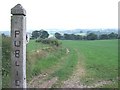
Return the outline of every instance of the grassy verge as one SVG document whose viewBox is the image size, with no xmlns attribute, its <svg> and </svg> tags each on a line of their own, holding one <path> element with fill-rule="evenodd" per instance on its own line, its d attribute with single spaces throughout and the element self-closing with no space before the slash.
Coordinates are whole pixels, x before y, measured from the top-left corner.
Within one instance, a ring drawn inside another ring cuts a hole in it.
<svg viewBox="0 0 120 90">
<path fill-rule="evenodd" d="M 30 40 L 30 41 L 27 45 L 27 52 L 32 52 L 36 51 L 40 49 L 42 49 L 46 47 L 49 47 L 49 45 L 41 43 L 36 43 L 35 40 Z"/>
<path fill-rule="evenodd" d="M 42 54 L 42 58 L 39 53 L 39 56 L 41 57 L 35 58 L 37 59 L 29 58 L 29 60 L 33 60 L 35 61 L 33 65 L 33 63 L 31 64 L 27 64 L 29 65 L 28 67 L 30 66 L 31 67 L 28 73 L 28 75 L 29 77 L 31 73 L 32 78 L 34 76 L 36 76 L 45 72 L 47 71 L 45 70 L 50 70 L 48 71 L 53 72 L 47 77 L 49 78 L 45 78 L 48 80 L 54 77 L 56 77 L 60 80 L 57 81 L 60 81 L 56 84 L 60 84 L 59 82 L 66 80 L 71 76 L 76 66 L 78 61 L 78 57 L 76 53 L 77 53 L 75 49 L 72 49 L 74 48 L 68 50 L 70 51 L 67 55 L 66 50 L 66 48 L 64 47 L 58 47 L 60 48 L 51 47 L 54 48 L 50 50 L 44 49 L 44 50 L 41 48 L 38 49 L 41 50 L 40 49 L 43 51 L 40 51 L 44 53 L 47 55 L 43 56 Z M 52 67 L 56 68 L 57 69 L 53 69 Z M 31 56 L 34 57 L 38 57 L 36 56 Z M 47 54 L 46 54 L 46 50 L 47 50 Z M 43 47 L 44 48 L 47 46 Z M 51 48 L 50 46 L 49 48 Z M 55 84 L 54 86 L 56 86 Z"/>
<path fill-rule="evenodd" d="M 36 43 L 36 44 L 38 47 L 36 48 L 33 47 L 32 50 L 34 50 L 34 51 L 32 54 L 30 49 L 30 54 L 29 52 L 29 48 L 31 48 L 32 46 L 33 45 L 28 45 L 28 53 L 27 58 L 28 56 L 27 65 L 27 70 L 28 68 L 27 72 L 27 76 L 29 81 L 33 76 L 39 75 L 41 73 L 46 72 L 44 71 L 52 67 L 58 63 L 59 63 L 61 59 L 60 58 L 65 55 L 66 52 L 64 48 L 58 47 L 54 47 L 49 45 L 45 45 L 41 43 L 37 43 L 35 42 L 33 41 L 32 41 L 28 44 L 32 44 L 34 45 Z M 37 49 L 38 52 L 36 52 Z"/>
<path fill-rule="evenodd" d="M 2 87 L 5 88 L 9 88 L 10 86 L 10 78 L 11 64 L 10 65 L 11 61 L 10 56 L 11 58 L 10 53 L 10 47 L 11 39 L 8 37 L 3 37 L 2 40 Z"/>
</svg>

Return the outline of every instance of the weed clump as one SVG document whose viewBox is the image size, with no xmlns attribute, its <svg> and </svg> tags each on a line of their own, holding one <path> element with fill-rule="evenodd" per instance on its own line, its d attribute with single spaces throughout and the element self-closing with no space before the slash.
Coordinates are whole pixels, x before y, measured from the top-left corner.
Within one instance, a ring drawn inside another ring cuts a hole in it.
<svg viewBox="0 0 120 90">
<path fill-rule="evenodd" d="M 11 69 L 10 71 L 11 67 L 11 61 L 10 57 L 11 47 L 11 38 L 9 37 L 2 37 L 2 87 L 5 88 L 7 87 L 8 89 L 10 86 L 10 73 Z"/>
<path fill-rule="evenodd" d="M 38 42 L 40 42 L 44 44 L 49 44 L 53 46 L 57 46 L 57 47 L 61 45 L 62 43 L 57 40 L 58 39 L 47 38 L 45 39 L 39 38 L 35 41 Z"/>
</svg>

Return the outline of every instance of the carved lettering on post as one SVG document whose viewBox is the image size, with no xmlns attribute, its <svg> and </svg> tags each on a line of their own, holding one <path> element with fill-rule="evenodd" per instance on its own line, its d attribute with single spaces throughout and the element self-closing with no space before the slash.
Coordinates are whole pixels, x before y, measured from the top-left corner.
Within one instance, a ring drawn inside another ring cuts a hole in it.
<svg viewBox="0 0 120 90">
<path fill-rule="evenodd" d="M 14 41 L 14 45 L 17 47 L 20 47 L 21 42 L 19 41 Z"/>
<path fill-rule="evenodd" d="M 20 31 L 19 30 L 15 30 L 15 39 L 18 35 L 19 37 Z"/>
<path fill-rule="evenodd" d="M 15 57 L 18 58 L 20 57 L 20 50 L 15 50 Z"/>
<path fill-rule="evenodd" d="M 11 77 L 12 75 L 11 85 L 12 83 L 11 87 L 14 88 L 26 88 L 26 12 L 23 7 L 19 4 L 16 5 L 16 6 L 11 9 L 11 15 L 12 13 L 11 20 L 11 30 L 12 46 L 11 56 L 12 66 L 12 70 L 11 75 L 12 73 Z"/>
<path fill-rule="evenodd" d="M 17 60 L 15 63 L 16 66 L 19 66 L 19 64 Z"/>
</svg>

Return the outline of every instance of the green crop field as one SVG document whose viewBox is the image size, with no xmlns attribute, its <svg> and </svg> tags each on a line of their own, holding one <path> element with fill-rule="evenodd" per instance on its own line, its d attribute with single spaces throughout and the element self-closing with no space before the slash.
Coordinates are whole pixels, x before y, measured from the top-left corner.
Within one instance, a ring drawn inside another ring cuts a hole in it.
<svg viewBox="0 0 120 90">
<path fill-rule="evenodd" d="M 117 86 L 118 70 L 118 40 L 97 40 L 95 41 L 61 41 L 63 42 L 63 46 L 69 47 L 70 48 L 74 48 L 78 50 L 82 56 L 81 58 L 82 60 L 84 56 L 84 60 L 83 60 L 85 69 L 86 70 L 86 74 L 81 80 L 86 84 L 90 84 L 94 82 L 105 80 L 109 80 L 117 82 L 116 83 L 115 85 L 113 82 L 113 85 Z"/>
<path fill-rule="evenodd" d="M 46 57 L 40 58 L 35 58 L 33 59 L 37 59 L 35 65 L 33 65 L 32 72 L 33 76 L 35 75 L 33 74 L 38 75 L 44 73 L 47 71 L 51 71 L 49 72 L 49 76 L 46 78 L 50 80 L 51 78 L 56 77 L 58 78 L 58 81 L 51 87 L 62 87 L 64 81 L 69 80 L 69 78 L 73 75 L 75 70 L 76 70 L 77 64 L 80 70 L 81 69 L 84 69 L 84 75 L 81 75 L 81 74 L 77 76 L 79 78 L 77 78 L 80 82 L 81 83 L 88 86 L 91 86 L 96 83 L 102 83 L 103 81 L 103 84 L 102 85 L 98 85 L 98 87 L 104 87 L 102 88 L 111 87 L 117 87 L 118 81 L 117 82 L 118 76 L 118 41 L 116 40 L 105 40 L 87 41 L 78 41 L 66 40 L 62 40 L 62 46 L 58 49 L 54 49 L 54 47 L 49 46 L 31 41 L 28 46 L 28 51 L 41 49 L 44 48 L 48 47 L 50 48 L 48 49 L 53 48 L 49 51 L 46 49 L 48 52 L 47 53 L 43 51 L 43 53 L 46 53 Z M 66 54 L 66 49 L 70 50 L 68 54 Z M 111 82 L 109 83 L 107 85 L 107 82 Z M 81 63 L 78 65 L 78 62 Z M 104 84 L 105 81 L 106 84 Z M 36 47 L 33 46 L 35 45 Z"/>
</svg>

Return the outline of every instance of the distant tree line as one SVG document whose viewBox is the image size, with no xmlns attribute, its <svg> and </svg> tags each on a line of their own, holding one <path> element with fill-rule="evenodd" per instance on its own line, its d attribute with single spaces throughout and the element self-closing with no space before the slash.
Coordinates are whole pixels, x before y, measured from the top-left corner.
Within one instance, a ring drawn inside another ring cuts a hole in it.
<svg viewBox="0 0 120 90">
<path fill-rule="evenodd" d="M 120 39 L 120 35 L 113 32 L 109 34 L 104 34 L 98 35 L 94 33 L 90 33 L 85 36 L 72 34 L 66 34 L 68 33 L 63 34 L 63 35 L 57 32 L 56 32 L 54 36 L 58 39 L 61 40 L 99 40 L 114 39 Z M 32 37 L 30 38 L 35 39 L 41 39 L 39 40 L 44 39 L 45 39 L 49 37 L 49 33 L 46 31 L 42 29 L 40 30 L 36 30 L 32 32 Z"/>
<path fill-rule="evenodd" d="M 55 33 L 55 37 L 58 39 L 63 40 L 99 40 L 112 39 L 120 39 L 120 35 L 117 34 L 112 32 L 113 33 L 107 34 L 96 35 L 95 33 L 90 33 L 85 36 L 72 34 L 66 34 L 62 35 L 59 33 Z"/>
</svg>

